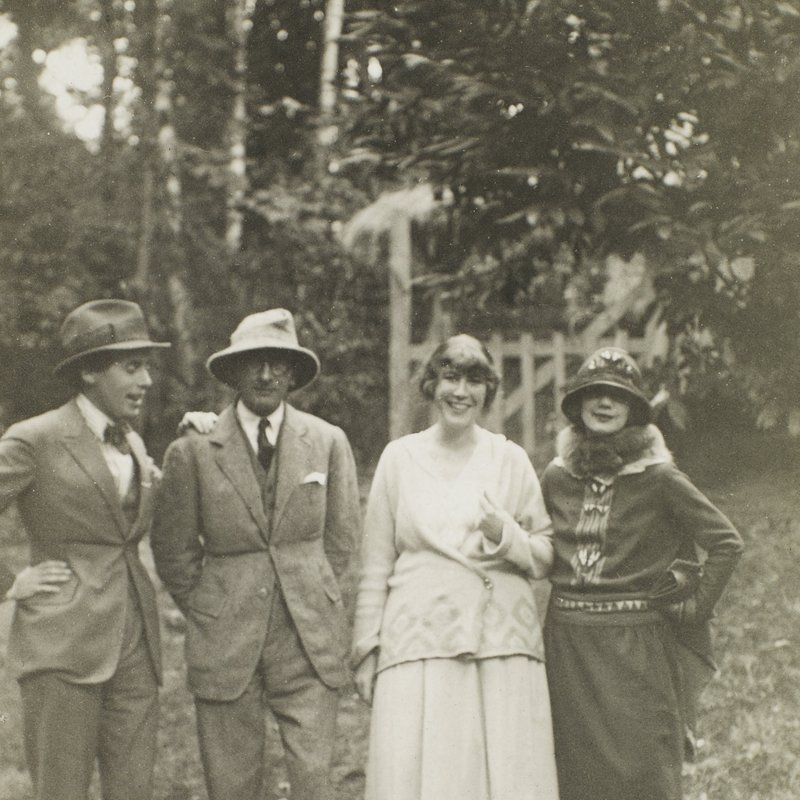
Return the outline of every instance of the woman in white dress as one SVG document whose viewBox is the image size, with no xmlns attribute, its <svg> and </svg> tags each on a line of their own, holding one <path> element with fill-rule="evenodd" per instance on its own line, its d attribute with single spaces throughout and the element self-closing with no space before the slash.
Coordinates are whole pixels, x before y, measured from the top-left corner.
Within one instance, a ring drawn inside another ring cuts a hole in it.
<svg viewBox="0 0 800 800">
<path fill-rule="evenodd" d="M 551 524 L 545 509 L 537 477 L 525 452 L 502 435 L 489 433 L 477 423 L 496 395 L 499 381 L 487 349 L 471 336 L 456 335 L 440 346 L 428 360 L 421 383 L 422 394 L 434 403 L 438 418 L 432 428 L 397 439 L 385 448 L 376 470 L 367 507 L 353 651 L 358 692 L 372 707 L 365 800 L 557 800 L 558 794 L 541 628 L 533 582 L 546 576 L 552 562 Z"/>
</svg>

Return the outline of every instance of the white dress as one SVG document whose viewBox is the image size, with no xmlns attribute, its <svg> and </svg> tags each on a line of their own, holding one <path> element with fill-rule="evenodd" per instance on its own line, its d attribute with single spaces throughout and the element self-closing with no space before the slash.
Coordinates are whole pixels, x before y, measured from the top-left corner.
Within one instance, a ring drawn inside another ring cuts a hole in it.
<svg viewBox="0 0 800 800">
<path fill-rule="evenodd" d="M 376 472 L 368 505 L 356 621 L 355 660 L 378 647 L 379 669 L 373 702 L 365 800 L 558 800 L 549 702 L 534 581 L 545 576 L 552 559 L 549 521 L 542 502 L 538 481 L 525 452 L 501 436 L 481 430 L 478 446 L 457 479 L 441 478 L 426 454 L 424 434 L 413 434 L 389 445 Z M 505 511 L 501 544 L 490 543 L 477 528 L 478 499 L 486 489 Z"/>
</svg>

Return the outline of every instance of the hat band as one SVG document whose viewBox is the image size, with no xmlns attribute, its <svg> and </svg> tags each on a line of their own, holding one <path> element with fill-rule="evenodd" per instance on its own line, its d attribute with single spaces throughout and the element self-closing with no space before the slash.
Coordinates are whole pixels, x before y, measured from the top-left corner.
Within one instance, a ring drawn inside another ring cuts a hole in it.
<svg viewBox="0 0 800 800">
<path fill-rule="evenodd" d="M 110 323 L 106 323 L 90 330 L 79 333 L 65 343 L 64 348 L 65 353 L 68 357 L 100 347 L 134 341 L 149 341 L 149 333 L 139 320 L 133 320 L 129 324 L 117 325 Z"/>
<path fill-rule="evenodd" d="M 276 336 L 273 334 L 254 333 L 231 338 L 230 347 L 251 350 L 269 349 L 288 350 L 298 350 L 299 346 L 296 340 L 290 336 Z"/>
</svg>

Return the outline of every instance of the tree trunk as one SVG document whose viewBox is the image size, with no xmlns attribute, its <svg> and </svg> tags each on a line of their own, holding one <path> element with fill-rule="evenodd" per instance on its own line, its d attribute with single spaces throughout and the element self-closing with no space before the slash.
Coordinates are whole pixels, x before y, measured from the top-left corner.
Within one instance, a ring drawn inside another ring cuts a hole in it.
<svg viewBox="0 0 800 800">
<path fill-rule="evenodd" d="M 17 24 L 16 46 L 18 54 L 15 66 L 15 75 L 24 110 L 37 124 L 43 131 L 56 126 L 56 120 L 54 116 L 45 110 L 42 104 L 42 94 L 38 82 L 41 72 L 41 66 L 33 61 L 32 55 L 37 46 L 34 35 L 34 28 L 33 23 L 17 14 L 14 18 Z"/>
<path fill-rule="evenodd" d="M 327 154 L 330 147 L 338 137 L 338 130 L 333 121 L 337 100 L 337 91 L 336 82 L 339 69 L 339 39 L 342 32 L 344 13 L 344 0 L 327 0 L 323 32 L 323 45 L 320 69 L 319 114 L 317 133 L 316 163 L 318 171 L 322 176 L 327 170 Z"/>
<path fill-rule="evenodd" d="M 190 293 L 186 285 L 181 237 L 183 232 L 182 187 L 177 152 L 177 139 L 172 117 L 172 83 L 162 54 L 170 52 L 171 0 L 136 0 L 136 27 L 139 34 L 137 53 L 139 64 L 138 82 L 142 95 L 141 147 L 142 151 L 142 190 L 140 228 L 134 284 L 139 296 L 157 306 L 165 295 L 167 308 L 163 311 L 169 318 L 175 346 L 175 359 L 179 378 L 186 387 L 193 388 L 197 382 L 199 358 L 193 338 L 193 310 Z M 153 264 L 156 251 L 162 255 L 161 263 Z"/>
<path fill-rule="evenodd" d="M 148 287 L 153 246 L 155 236 L 156 174 L 158 166 L 157 127 L 155 116 L 155 104 L 157 73 L 156 60 L 156 41 L 158 37 L 158 9 L 156 0 L 138 0 L 135 7 L 134 26 L 136 33 L 134 49 L 137 60 L 136 80 L 141 94 L 141 101 L 138 125 L 140 140 L 139 147 L 141 155 L 142 183 L 141 212 L 136 268 L 133 283 L 138 293 L 144 294 Z"/>
<path fill-rule="evenodd" d="M 100 17 L 98 21 L 98 34 L 96 38 L 96 44 L 100 52 L 103 71 L 103 77 L 101 89 L 104 112 L 103 125 L 100 134 L 99 148 L 101 156 L 109 162 L 113 159 L 114 125 L 113 120 L 114 104 L 114 93 L 113 89 L 114 81 L 117 75 L 117 56 L 114 43 L 116 37 L 117 27 L 113 0 L 100 0 Z M 106 187 L 106 194 L 111 195 L 110 187 Z"/>
<path fill-rule="evenodd" d="M 246 166 L 248 119 L 246 102 L 247 78 L 247 45 L 256 0 L 230 0 L 226 13 L 226 25 L 229 40 L 234 43 L 233 79 L 234 95 L 227 130 L 227 144 L 229 152 L 226 209 L 226 243 L 230 254 L 234 255 L 241 249 L 243 228 L 242 204 L 247 190 L 247 173 Z"/>
<path fill-rule="evenodd" d="M 342 31 L 344 14 L 344 0 L 327 0 L 324 24 L 324 29 L 319 102 L 320 112 L 324 122 L 330 117 L 335 109 L 337 97 L 336 82 L 339 65 L 339 40 Z"/>
</svg>

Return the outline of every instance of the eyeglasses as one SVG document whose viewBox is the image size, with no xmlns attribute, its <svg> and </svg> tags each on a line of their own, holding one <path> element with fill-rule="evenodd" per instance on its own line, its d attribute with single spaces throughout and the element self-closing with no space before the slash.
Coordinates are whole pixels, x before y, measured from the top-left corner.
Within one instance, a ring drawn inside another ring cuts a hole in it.
<svg viewBox="0 0 800 800">
<path fill-rule="evenodd" d="M 250 358 L 245 361 L 245 368 L 251 372 L 259 372 L 263 369 L 265 365 L 269 367 L 270 373 L 273 378 L 281 379 L 289 376 L 292 372 L 292 363 L 283 359 L 272 357 L 261 357 Z"/>
</svg>

